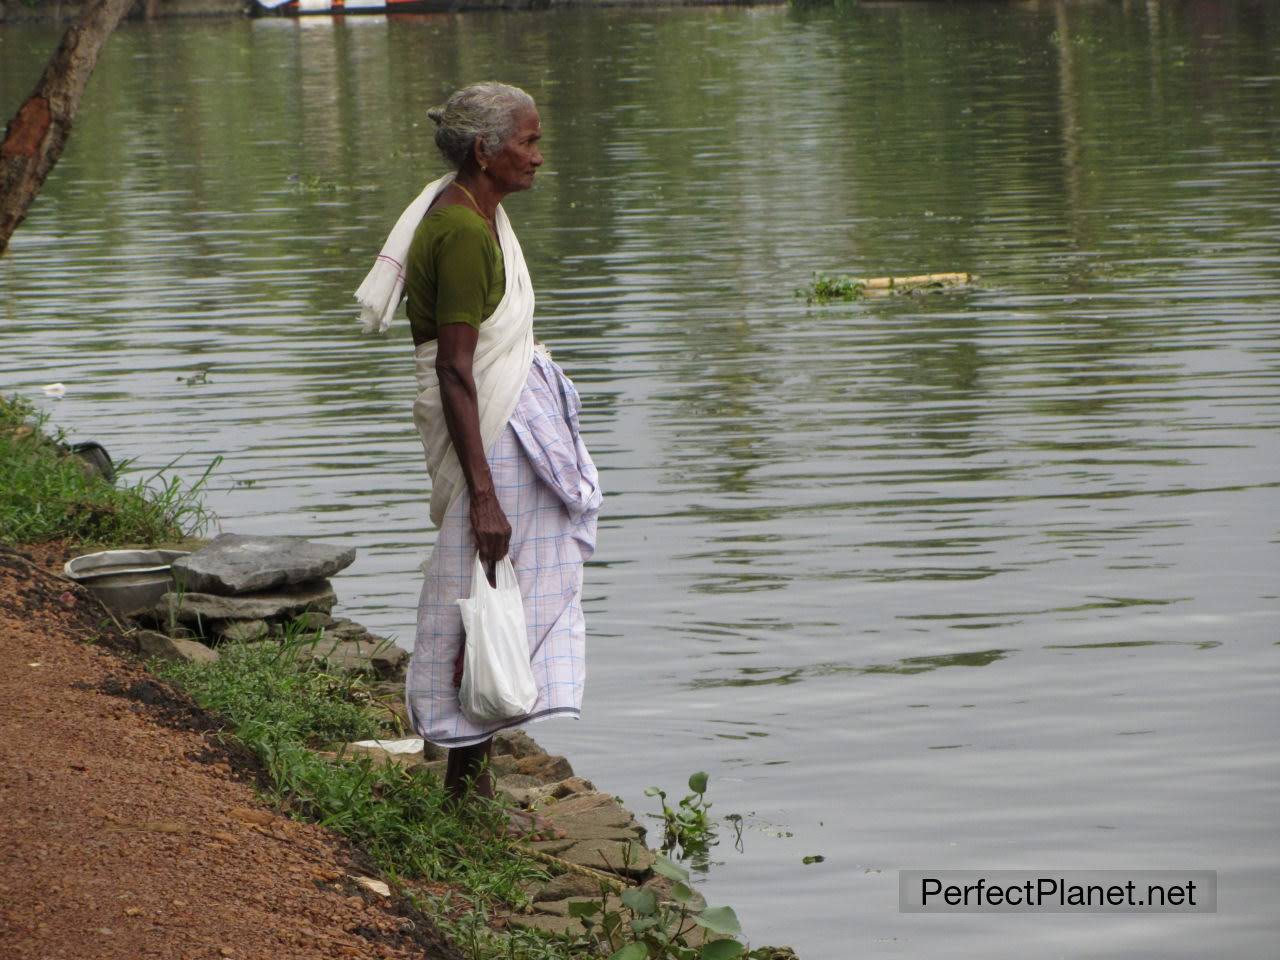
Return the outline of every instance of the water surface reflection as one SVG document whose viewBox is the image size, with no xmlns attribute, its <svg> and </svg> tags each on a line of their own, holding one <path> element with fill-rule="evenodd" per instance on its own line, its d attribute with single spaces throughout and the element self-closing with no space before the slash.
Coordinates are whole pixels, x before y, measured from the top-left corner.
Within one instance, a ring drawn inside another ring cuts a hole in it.
<svg viewBox="0 0 1280 960">
<path fill-rule="evenodd" d="M 1276 613 L 1280 219 L 1280 28 L 1269 5 L 1250 3 L 870 5 L 848 9 L 570 10 L 539 15 L 128 25 L 109 44 L 67 153 L 0 269 L 0 387 L 30 394 L 51 380 L 69 384 L 65 401 L 40 401 L 67 430 L 152 466 L 178 456 L 188 478 L 223 454 L 211 504 L 235 531 L 304 534 L 359 546 L 360 560 L 338 586 L 348 613 L 407 642 L 429 528 L 422 454 L 408 416 L 413 387 L 408 329 L 374 342 L 357 336 L 350 295 L 400 208 L 438 168 L 422 111 L 459 83 L 502 70 L 543 105 L 548 161 L 538 189 L 510 202 L 539 294 L 538 327 L 585 396 L 584 425 L 610 497 L 587 587 L 593 652 L 587 723 L 538 728 L 592 778 L 646 810 L 643 788 L 710 770 L 715 810 L 745 815 L 744 854 L 722 843 L 705 885 L 710 900 L 735 904 L 755 941 L 794 942 L 804 957 L 1259 956 L 1274 939 L 1272 893 L 1277 885 Z M 899 917 L 895 909 L 899 867 L 973 867 L 1218 868 L 1220 914 L 1190 922 L 1111 917 L 1105 928 L 1072 918 Z M 815 270 L 876 274 L 972 269 L 981 282 L 955 294 L 815 306 L 793 295 Z M 9 25 L 0 35 L 0 106 L 7 114 L 34 81 L 56 31 Z"/>
</svg>

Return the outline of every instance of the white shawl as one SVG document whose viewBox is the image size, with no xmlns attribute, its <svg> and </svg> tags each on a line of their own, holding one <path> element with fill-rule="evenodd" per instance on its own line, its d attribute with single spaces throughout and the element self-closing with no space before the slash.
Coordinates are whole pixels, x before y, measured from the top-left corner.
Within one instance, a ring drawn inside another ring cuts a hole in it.
<svg viewBox="0 0 1280 960">
<path fill-rule="evenodd" d="M 532 328 L 534 294 L 522 250 L 501 204 L 496 211 L 496 225 L 505 268 L 505 293 L 492 315 L 482 322 L 473 361 L 473 375 L 477 390 L 482 446 L 488 452 L 512 416 L 531 367 L 534 343 Z M 465 478 L 447 430 L 435 365 L 439 342 L 431 339 L 415 349 L 415 371 L 419 393 L 413 406 L 414 421 L 422 441 L 432 485 L 430 513 L 433 524 L 440 525 L 449 507 L 465 487 Z M 362 306 L 361 321 L 366 332 L 387 330 L 403 290 L 405 261 L 415 231 L 432 200 L 454 177 L 450 174 L 430 183 L 401 216 L 356 295 Z"/>
</svg>

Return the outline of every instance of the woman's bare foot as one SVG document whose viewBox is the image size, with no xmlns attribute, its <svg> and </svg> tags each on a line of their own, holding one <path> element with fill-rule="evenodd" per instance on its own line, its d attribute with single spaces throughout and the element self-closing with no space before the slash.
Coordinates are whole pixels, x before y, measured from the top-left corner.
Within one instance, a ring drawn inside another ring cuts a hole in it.
<svg viewBox="0 0 1280 960">
<path fill-rule="evenodd" d="M 562 839 L 567 836 L 566 832 L 552 822 L 528 810 L 513 810 L 508 813 L 507 835 L 514 838 L 536 841 Z"/>
</svg>

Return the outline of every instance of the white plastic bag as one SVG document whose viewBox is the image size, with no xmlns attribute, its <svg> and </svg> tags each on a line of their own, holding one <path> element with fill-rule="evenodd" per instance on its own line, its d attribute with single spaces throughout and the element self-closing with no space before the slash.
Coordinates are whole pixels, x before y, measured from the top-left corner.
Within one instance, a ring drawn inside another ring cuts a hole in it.
<svg viewBox="0 0 1280 960">
<path fill-rule="evenodd" d="M 532 673 L 523 604 L 517 579 L 510 558 L 504 556 L 496 565 L 496 588 L 490 585 L 478 553 L 473 568 L 471 597 L 458 600 L 466 636 L 463 674 L 459 694 L 461 709 L 466 718 L 478 725 L 487 725 L 527 715 L 536 703 L 538 692 Z"/>
</svg>

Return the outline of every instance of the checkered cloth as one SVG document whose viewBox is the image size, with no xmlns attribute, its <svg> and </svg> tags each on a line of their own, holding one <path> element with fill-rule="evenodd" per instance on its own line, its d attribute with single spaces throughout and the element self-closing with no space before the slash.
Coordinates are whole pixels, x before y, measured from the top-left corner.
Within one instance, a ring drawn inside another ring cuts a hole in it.
<svg viewBox="0 0 1280 960">
<path fill-rule="evenodd" d="M 431 555 L 424 568 L 426 575 L 419 602 L 416 640 L 406 686 L 406 700 L 415 729 L 426 741 L 457 748 L 484 741 L 498 729 L 559 715 L 580 716 L 585 677 L 585 624 L 581 603 L 583 564 L 595 550 L 597 516 L 602 499 L 597 472 L 579 432 L 580 399 L 572 383 L 543 350 L 536 350 L 527 380 L 512 418 L 487 456 L 499 501 L 512 527 L 510 551 L 524 601 L 532 668 L 540 694 L 531 712 L 524 717 L 487 727 L 477 726 L 462 715 L 452 675 L 464 633 L 456 600 L 469 595 L 475 549 L 469 518 L 469 495 L 464 491 L 446 513 Z"/>
</svg>

